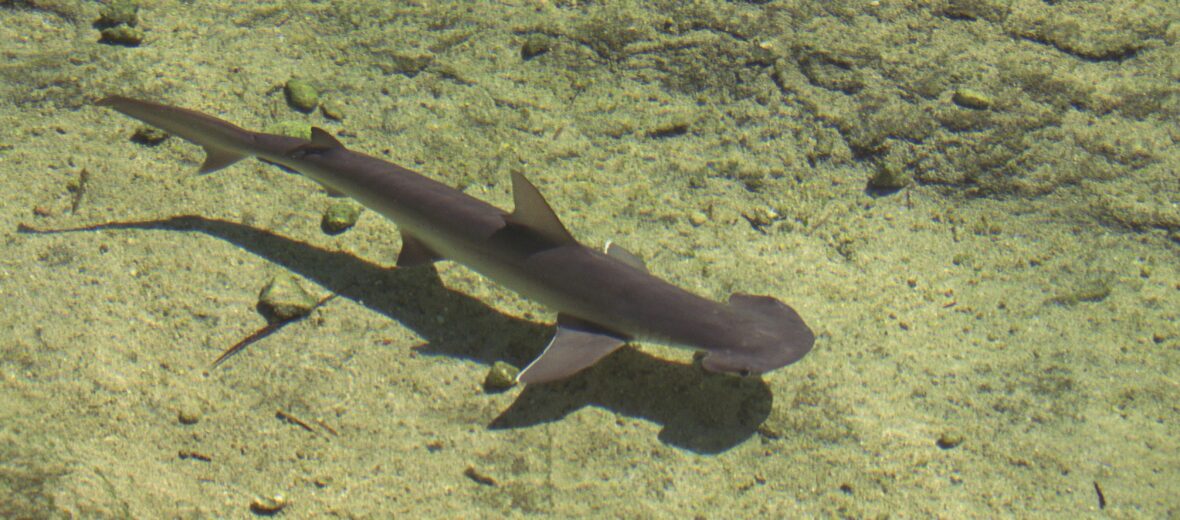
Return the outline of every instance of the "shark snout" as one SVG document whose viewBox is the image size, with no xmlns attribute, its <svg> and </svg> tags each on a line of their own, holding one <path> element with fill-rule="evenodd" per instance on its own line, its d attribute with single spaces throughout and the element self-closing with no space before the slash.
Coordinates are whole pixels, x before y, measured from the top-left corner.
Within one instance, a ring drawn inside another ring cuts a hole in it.
<svg viewBox="0 0 1180 520">
<path fill-rule="evenodd" d="M 702 360 L 702 367 L 711 372 L 732 374 L 742 376 L 759 375 L 793 363 L 804 356 L 810 349 L 810 342 L 803 345 L 784 342 L 777 342 L 751 352 L 734 349 L 729 349 L 710 351 Z"/>
<path fill-rule="evenodd" d="M 743 376 L 762 374 L 798 361 L 810 351 L 814 343 L 815 335 L 793 308 L 772 297 L 733 294 L 728 302 L 737 316 L 726 344 L 708 348 L 708 352 L 701 364 L 708 371 L 734 374 Z"/>
</svg>

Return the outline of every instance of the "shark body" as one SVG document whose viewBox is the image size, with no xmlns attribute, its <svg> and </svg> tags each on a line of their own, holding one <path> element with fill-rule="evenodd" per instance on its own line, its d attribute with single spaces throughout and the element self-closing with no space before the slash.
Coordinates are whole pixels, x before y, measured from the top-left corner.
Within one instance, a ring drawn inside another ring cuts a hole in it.
<svg viewBox="0 0 1180 520">
<path fill-rule="evenodd" d="M 793 363 L 810 351 L 815 335 L 792 308 L 772 297 L 735 293 L 724 303 L 705 299 L 651 275 L 638 258 L 614 244 L 601 251 L 582 246 L 565 228 L 538 190 L 520 172 L 512 172 L 514 210 L 510 213 L 401 166 L 348 149 L 325 131 L 314 127 L 311 140 L 249 131 L 222 120 L 192 110 L 112 95 L 97 102 L 203 147 L 207 155 L 200 172 L 212 172 L 251 156 L 294 170 L 334 191 L 347 195 L 397 223 L 403 242 L 397 265 L 402 268 L 445 259 L 456 261 L 558 312 L 557 331 L 543 353 L 518 375 L 519 382 L 540 383 L 562 379 L 592 365 L 632 339 L 649 340 L 705 351 L 701 366 L 710 371 L 745 375 L 759 374 Z"/>
</svg>

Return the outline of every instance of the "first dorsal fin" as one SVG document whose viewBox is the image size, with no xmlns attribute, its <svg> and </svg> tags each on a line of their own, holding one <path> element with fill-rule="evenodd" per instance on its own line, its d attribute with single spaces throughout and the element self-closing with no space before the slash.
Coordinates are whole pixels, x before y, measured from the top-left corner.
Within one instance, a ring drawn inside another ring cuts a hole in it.
<svg viewBox="0 0 1180 520">
<path fill-rule="evenodd" d="M 529 228 L 555 243 L 576 243 L 575 239 L 566 229 L 552 209 L 534 185 L 521 173 L 513 170 L 512 174 L 513 194 L 515 206 L 513 213 L 507 216 L 508 223 Z"/>
</svg>

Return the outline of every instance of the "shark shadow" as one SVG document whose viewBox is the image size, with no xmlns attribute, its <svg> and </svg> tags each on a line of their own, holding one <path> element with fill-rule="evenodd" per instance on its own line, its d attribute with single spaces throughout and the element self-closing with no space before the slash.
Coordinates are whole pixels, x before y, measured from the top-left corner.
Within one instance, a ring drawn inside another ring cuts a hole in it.
<svg viewBox="0 0 1180 520">
<path fill-rule="evenodd" d="M 520 367 L 529 362 L 552 334 L 553 327 L 507 316 L 480 301 L 442 286 L 433 267 L 397 268 L 374 263 L 343 252 L 326 250 L 264 230 L 225 220 L 186 215 L 154 220 L 113 222 L 61 229 L 42 229 L 21 225 L 17 231 L 30 234 L 48 234 L 128 229 L 197 232 L 226 241 L 285 268 L 334 292 L 401 323 L 427 341 L 416 348 L 420 353 L 467 359 L 487 365 L 503 360 Z M 633 349 L 621 349 L 599 364 L 562 382 L 526 386 L 511 406 L 487 426 L 493 429 L 520 428 L 557 420 L 585 406 L 596 406 L 624 415 L 646 419 L 662 426 L 660 440 L 670 445 L 701 453 L 722 453 L 749 438 L 769 415 L 774 395 L 759 377 L 745 378 L 708 373 L 696 366 L 672 363 Z"/>
</svg>

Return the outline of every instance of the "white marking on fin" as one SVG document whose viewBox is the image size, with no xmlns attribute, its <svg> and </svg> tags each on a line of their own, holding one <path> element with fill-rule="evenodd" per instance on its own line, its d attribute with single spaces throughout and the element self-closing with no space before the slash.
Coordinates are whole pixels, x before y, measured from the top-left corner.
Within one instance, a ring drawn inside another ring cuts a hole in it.
<svg viewBox="0 0 1180 520">
<path fill-rule="evenodd" d="M 559 315 L 559 323 L 556 333 L 542 354 L 524 369 L 517 377 L 518 382 L 529 384 L 551 382 L 568 377 L 594 364 L 626 343 L 626 340 L 610 332 L 580 321 Z"/>
<path fill-rule="evenodd" d="M 515 207 L 513 213 L 505 218 L 508 222 L 530 228 L 555 243 L 576 243 L 576 241 L 564 226 L 544 198 L 536 188 L 523 174 L 517 171 L 512 171 L 513 192 Z"/>
<path fill-rule="evenodd" d="M 604 250 L 606 254 L 627 264 L 646 272 L 647 268 L 645 262 L 638 256 L 612 241 L 608 240 L 605 245 Z"/>
</svg>

